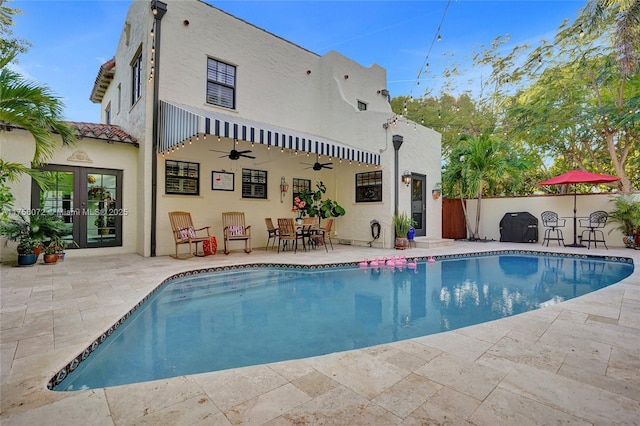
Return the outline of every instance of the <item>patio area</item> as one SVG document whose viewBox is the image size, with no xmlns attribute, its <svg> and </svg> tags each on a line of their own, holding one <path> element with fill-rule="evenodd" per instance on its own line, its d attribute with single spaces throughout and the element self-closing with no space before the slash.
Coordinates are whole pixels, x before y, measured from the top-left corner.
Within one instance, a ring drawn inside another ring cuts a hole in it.
<svg viewBox="0 0 640 426">
<path fill-rule="evenodd" d="M 346 262 L 400 254 L 396 251 L 334 244 L 335 251 L 318 250 L 285 255 L 257 248 L 250 255 L 241 251 L 181 261 L 167 257 L 145 258 L 132 254 L 97 257 L 77 257 L 70 251 L 63 263 L 22 268 L 0 265 L 0 373 L 1 395 L 0 422 L 3 426 L 52 424 L 83 425 L 233 425 L 313 425 L 317 424 L 356 425 L 428 424 L 485 425 L 510 424 L 640 424 L 640 251 L 620 248 L 602 249 L 543 247 L 539 244 L 457 242 L 447 247 L 406 249 L 402 254 L 409 257 L 505 250 L 543 251 L 633 258 L 635 272 L 622 282 L 572 300 L 516 316 L 448 332 L 363 349 L 303 359 L 101 389 L 71 392 L 51 392 L 45 387 L 50 378 L 166 278 L 182 271 L 246 263 L 285 263 L 308 264 Z"/>
</svg>

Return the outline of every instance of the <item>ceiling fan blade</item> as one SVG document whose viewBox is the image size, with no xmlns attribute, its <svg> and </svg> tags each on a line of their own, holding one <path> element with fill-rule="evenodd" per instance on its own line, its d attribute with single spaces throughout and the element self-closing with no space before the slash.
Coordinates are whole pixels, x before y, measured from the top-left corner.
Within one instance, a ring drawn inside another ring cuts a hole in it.
<svg viewBox="0 0 640 426">
<path fill-rule="evenodd" d="M 246 150 L 242 151 L 238 151 L 237 150 L 238 154 L 243 154 L 250 153 L 253 151 L 249 150 Z"/>
<path fill-rule="evenodd" d="M 249 155 L 241 153 L 238 153 L 238 155 L 246 158 L 254 159 L 257 157 Z"/>
<path fill-rule="evenodd" d="M 333 169 L 332 165 L 330 165 L 330 164 L 332 164 L 332 163 L 323 164 L 323 165 L 321 165 L 322 168 L 326 168 L 326 169 Z M 329 165 L 326 165 L 329 164 Z"/>
<path fill-rule="evenodd" d="M 209 150 L 213 152 L 228 153 L 228 151 L 224 151 L 211 149 Z"/>
</svg>

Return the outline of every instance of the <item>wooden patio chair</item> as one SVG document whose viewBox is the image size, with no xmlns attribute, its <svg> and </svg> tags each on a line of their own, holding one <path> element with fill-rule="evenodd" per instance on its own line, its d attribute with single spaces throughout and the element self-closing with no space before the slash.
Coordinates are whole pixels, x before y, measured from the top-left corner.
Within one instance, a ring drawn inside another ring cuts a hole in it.
<svg viewBox="0 0 640 426">
<path fill-rule="evenodd" d="M 273 237 L 273 243 L 271 243 L 272 247 L 276 243 L 278 236 L 279 232 L 278 228 L 275 227 L 273 223 L 272 218 L 265 218 L 265 223 L 267 228 L 268 236 L 267 244 L 265 248 L 265 250 L 269 250 L 270 241 Z"/>
<path fill-rule="evenodd" d="M 222 214 L 224 242 L 224 252 L 227 256 L 229 253 L 229 243 L 233 241 L 244 241 L 245 245 L 244 252 L 249 253 L 252 251 L 251 246 L 251 225 L 247 226 L 245 223 L 245 217 L 244 212 L 223 212 Z"/>
<path fill-rule="evenodd" d="M 291 241 L 294 248 L 294 253 L 298 252 L 297 251 L 297 243 L 299 239 L 303 239 L 304 235 L 296 229 L 296 225 L 294 223 L 294 219 L 290 218 L 278 218 L 279 239 L 278 242 L 278 254 L 280 251 L 281 242 L 284 250 L 284 244 Z M 304 239 L 303 242 L 304 245 Z"/>
<path fill-rule="evenodd" d="M 330 243 L 332 249 L 333 251 L 333 246 L 331 236 L 331 232 L 333 224 L 334 218 L 329 218 L 326 223 L 324 227 L 319 230 L 322 236 L 322 242 L 325 243 L 325 248 L 326 246 L 326 239 L 328 239 Z"/>
<path fill-rule="evenodd" d="M 171 225 L 175 243 L 175 255 L 170 256 L 179 259 L 184 259 L 196 256 L 204 256 L 204 252 L 202 255 L 198 254 L 198 243 L 209 240 L 210 239 L 209 226 L 207 226 L 200 228 L 194 228 L 190 212 L 174 211 L 168 213 Z M 189 255 L 179 255 L 178 248 L 180 244 L 188 244 L 189 248 Z M 197 234 L 202 231 L 206 231 L 206 236 Z"/>
</svg>

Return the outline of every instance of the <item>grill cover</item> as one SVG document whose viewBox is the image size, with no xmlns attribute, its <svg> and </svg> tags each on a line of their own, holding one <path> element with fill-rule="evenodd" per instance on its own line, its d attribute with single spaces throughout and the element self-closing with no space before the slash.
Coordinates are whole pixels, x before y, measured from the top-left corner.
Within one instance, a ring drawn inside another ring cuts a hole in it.
<svg viewBox="0 0 640 426">
<path fill-rule="evenodd" d="M 527 212 L 516 212 L 512 213 L 506 213 L 500 221 L 500 242 L 517 242 L 536 243 L 538 240 L 538 219 L 534 216 Z"/>
</svg>

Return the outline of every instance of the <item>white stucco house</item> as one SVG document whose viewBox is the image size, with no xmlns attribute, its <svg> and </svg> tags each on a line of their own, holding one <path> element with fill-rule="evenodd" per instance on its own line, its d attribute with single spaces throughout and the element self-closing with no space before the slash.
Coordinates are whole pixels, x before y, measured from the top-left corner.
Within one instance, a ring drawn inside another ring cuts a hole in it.
<svg viewBox="0 0 640 426">
<path fill-rule="evenodd" d="M 168 255 L 175 249 L 167 212 L 177 210 L 190 211 L 196 226 L 209 225 L 221 244 L 223 211 L 243 211 L 252 229 L 254 247 L 265 247 L 267 236 L 264 218 L 293 217 L 293 197 L 304 188 L 314 189 L 318 181 L 327 186 L 326 196 L 343 206 L 347 214 L 335 219 L 333 240 L 349 244 L 393 247 L 391 217 L 396 210 L 408 212 L 418 221 L 417 236 L 441 239 L 441 199 L 430 195 L 440 182 L 441 138 L 436 131 L 394 116 L 390 106 L 385 70 L 377 65 L 363 66 L 333 51 L 321 56 L 201 1 L 158 1 L 134 1 L 130 6 L 114 56 L 99 69 L 90 99 L 102 105 L 101 125 L 123 130 L 137 144 L 104 144 L 82 139 L 77 146 L 61 150 L 47 167 L 52 170 L 76 173 L 71 193 L 63 184 L 50 196 L 18 196 L 21 207 L 34 208 L 59 194 L 72 209 L 91 204 L 94 192 L 108 191 L 118 214 L 103 235 L 95 217 L 74 217 L 74 235 L 83 248 L 136 252 L 145 256 Z M 371 220 L 381 223 L 380 238 L 372 239 Z M 78 150 L 93 162 L 80 164 L 73 156 Z M 24 185 L 18 191 L 31 193 Z M 283 182 L 289 187 L 287 192 L 282 191 Z M 328 167 L 313 167 L 316 162 Z M 22 161 L 30 160 L 27 152 Z"/>
</svg>

